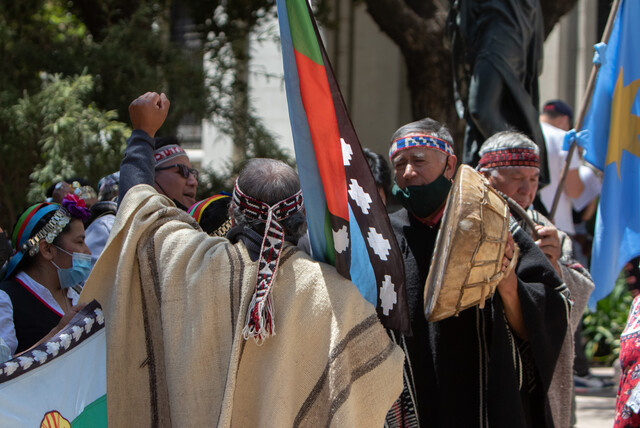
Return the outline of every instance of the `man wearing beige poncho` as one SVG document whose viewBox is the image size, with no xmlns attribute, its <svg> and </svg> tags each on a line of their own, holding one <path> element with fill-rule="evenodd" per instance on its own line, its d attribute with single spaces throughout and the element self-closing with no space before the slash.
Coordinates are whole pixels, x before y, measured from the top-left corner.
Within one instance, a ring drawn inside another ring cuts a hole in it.
<svg viewBox="0 0 640 428">
<path fill-rule="evenodd" d="M 80 298 L 85 301 L 95 298 L 103 305 L 107 326 L 108 417 L 110 426 L 240 426 L 383 426 L 386 413 L 402 390 L 403 353 L 391 342 L 377 319 L 374 308 L 360 296 L 355 286 L 330 267 L 313 261 L 293 246 L 303 228 L 301 196 L 290 187 L 300 189 L 295 172 L 278 161 L 263 160 L 247 165 L 237 180 L 234 199 L 236 226 L 227 239 L 208 237 L 188 214 L 176 208 L 169 199 L 153 190 L 153 136 L 166 117 L 169 103 L 165 96 L 149 92 L 131 103 L 130 112 L 134 129 L 120 171 L 124 194 L 108 245 L 96 265 Z M 266 223 L 255 219 L 268 212 L 247 212 L 245 201 L 253 201 L 270 212 Z M 264 258 L 265 242 L 273 247 L 275 260 Z"/>
</svg>

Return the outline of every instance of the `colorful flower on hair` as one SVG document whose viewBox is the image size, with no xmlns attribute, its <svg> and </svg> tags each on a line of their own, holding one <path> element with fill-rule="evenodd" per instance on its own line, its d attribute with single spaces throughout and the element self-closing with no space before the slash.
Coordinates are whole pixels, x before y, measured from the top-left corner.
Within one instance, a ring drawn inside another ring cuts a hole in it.
<svg viewBox="0 0 640 428">
<path fill-rule="evenodd" d="M 88 219 L 91 214 L 89 209 L 87 208 L 84 200 L 79 198 L 78 196 L 72 193 L 68 193 L 62 200 L 62 205 L 69 213 L 72 217 L 80 219 L 84 221 Z"/>
</svg>

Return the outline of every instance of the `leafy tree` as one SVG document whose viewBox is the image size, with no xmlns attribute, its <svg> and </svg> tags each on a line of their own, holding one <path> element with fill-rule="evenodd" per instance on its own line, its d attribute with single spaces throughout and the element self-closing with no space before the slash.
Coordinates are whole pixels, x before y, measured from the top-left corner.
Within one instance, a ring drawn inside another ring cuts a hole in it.
<svg viewBox="0 0 640 428">
<path fill-rule="evenodd" d="M 18 2 L 3 2 L 0 6 L 0 52 L 5 63 L 13 65 L 0 78 L 0 100 L 12 103 L 26 91 L 31 94 L 40 87 L 40 73 L 76 75 L 86 71 L 96 78 L 92 97 L 99 107 L 108 110 L 115 109 L 121 118 L 127 117 L 128 104 L 139 95 L 149 90 L 165 91 L 174 103 L 172 114 L 161 132 L 174 134 L 179 123 L 185 120 L 196 121 L 211 114 L 202 59 L 203 53 L 199 45 L 190 45 L 188 49 L 170 38 L 171 15 L 168 1 L 74 0 L 27 0 Z"/>
<path fill-rule="evenodd" d="M 130 14 L 103 26 L 92 30 L 100 34 L 86 49 L 86 64 L 88 72 L 96 77 L 94 99 L 102 108 L 117 109 L 120 118 L 128 118 L 128 106 L 131 101 L 144 92 L 151 90 L 165 92 L 172 102 L 171 113 L 159 133 L 164 134 L 175 134 L 180 123 L 188 122 L 193 123 L 212 114 L 208 89 L 205 83 L 202 48 L 198 45 L 186 47 L 171 40 L 169 36 L 170 17 L 167 11 L 159 4 L 142 2 L 140 6 Z"/>
<path fill-rule="evenodd" d="M 185 4 L 191 11 L 195 25 L 194 29 L 201 38 L 210 65 L 208 82 L 212 91 L 213 117 L 215 125 L 232 138 L 234 143 L 232 160 L 236 165 L 249 157 L 268 154 L 281 158 L 285 155 L 277 146 L 272 136 L 253 111 L 250 104 L 249 83 L 251 52 L 250 46 L 251 38 L 257 35 L 277 40 L 277 34 L 273 31 L 260 32 L 266 23 L 275 16 L 275 0 L 238 0 L 231 2 L 220 0 L 186 0 Z M 203 10 L 213 11 L 209 14 L 197 12 Z"/>
<path fill-rule="evenodd" d="M 113 111 L 103 111 L 89 100 L 93 90 L 93 79 L 88 75 L 72 77 L 46 76 L 41 90 L 33 95 L 24 94 L 14 105 L 0 109 L 0 117 L 4 125 L 0 150 L 3 166 L 0 170 L 0 194 L 2 202 L 0 224 L 8 228 L 27 204 L 43 200 L 45 189 L 52 184 L 70 176 L 86 177 L 94 185 L 102 177 L 118 169 L 126 141 L 130 131 L 124 123 L 116 121 L 117 113 Z"/>
<path fill-rule="evenodd" d="M 596 312 L 587 311 L 583 318 L 583 335 L 586 339 L 585 352 L 587 358 L 593 361 L 610 365 L 619 357 L 620 349 L 620 336 L 626 326 L 627 319 L 633 298 L 627 288 L 624 275 L 621 273 L 616 281 L 615 287 L 607 297 L 597 302 Z"/>
</svg>

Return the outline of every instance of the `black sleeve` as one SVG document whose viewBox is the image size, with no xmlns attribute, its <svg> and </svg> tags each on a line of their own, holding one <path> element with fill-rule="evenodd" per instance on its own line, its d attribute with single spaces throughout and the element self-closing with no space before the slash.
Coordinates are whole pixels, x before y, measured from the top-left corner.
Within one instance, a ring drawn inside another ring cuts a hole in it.
<svg viewBox="0 0 640 428">
<path fill-rule="evenodd" d="M 568 326 L 570 311 L 569 293 L 567 287 L 551 265 L 548 259 L 542 252 L 527 233 L 520 228 L 512 235 L 521 250 L 516 270 L 518 278 L 518 293 L 521 303 L 523 318 L 529 335 L 538 375 L 546 388 L 550 383 L 555 365 L 561 349 Z"/>
<path fill-rule="evenodd" d="M 125 151 L 125 155 L 120 166 L 120 174 L 118 204 L 120 204 L 127 192 L 136 185 L 143 184 L 154 185 L 155 175 L 154 147 L 155 143 L 154 139 L 145 132 L 141 130 L 134 130 L 127 141 L 127 147 Z"/>
</svg>

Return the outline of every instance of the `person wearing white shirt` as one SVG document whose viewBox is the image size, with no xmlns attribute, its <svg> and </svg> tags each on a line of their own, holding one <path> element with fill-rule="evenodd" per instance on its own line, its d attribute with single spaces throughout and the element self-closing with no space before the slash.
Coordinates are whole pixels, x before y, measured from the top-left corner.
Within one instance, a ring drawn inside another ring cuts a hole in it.
<svg viewBox="0 0 640 428">
<path fill-rule="evenodd" d="M 566 134 L 572 127 L 573 114 L 571 108 L 561 100 L 553 100 L 545 103 L 540 118 L 541 125 L 546 144 L 550 178 L 550 183 L 540 190 L 540 199 L 549 213 L 552 209 L 553 201 L 559 185 L 560 175 L 568 153 L 563 148 L 564 138 Z M 570 235 L 575 234 L 572 212 L 572 198 L 579 198 L 585 187 L 581 179 L 579 170 L 581 165 L 580 157 L 576 153 L 572 157 L 557 208 L 552 220 L 557 228 Z"/>
</svg>

